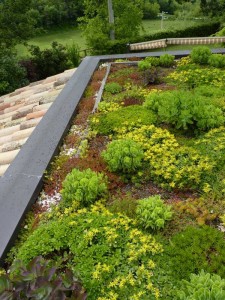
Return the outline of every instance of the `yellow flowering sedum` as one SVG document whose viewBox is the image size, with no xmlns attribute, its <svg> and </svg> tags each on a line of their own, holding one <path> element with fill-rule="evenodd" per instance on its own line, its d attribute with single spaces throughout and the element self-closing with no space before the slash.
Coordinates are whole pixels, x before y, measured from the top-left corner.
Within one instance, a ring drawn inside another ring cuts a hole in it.
<svg viewBox="0 0 225 300">
<path fill-rule="evenodd" d="M 40 254 L 45 255 L 54 255 L 55 251 L 61 251 L 69 253 L 69 259 L 68 264 L 81 281 L 88 294 L 88 299 L 93 300 L 100 299 L 122 299 L 126 300 L 139 299 L 146 300 L 159 298 L 159 292 L 154 286 L 152 282 L 152 278 L 155 266 L 154 259 L 154 255 L 162 252 L 162 246 L 149 234 L 145 234 L 137 228 L 134 221 L 121 214 L 115 215 L 109 212 L 100 201 L 88 209 L 81 209 L 74 211 L 69 215 L 61 213 L 61 218 L 56 217 L 49 221 L 44 223 L 31 235 L 20 249 L 18 257 L 25 262 Z"/>
<path fill-rule="evenodd" d="M 126 126 L 123 126 L 117 130 L 117 138 L 122 139 L 131 139 L 140 144 L 144 150 L 144 155 L 145 159 L 149 164 L 149 171 L 154 181 L 158 182 L 162 187 L 169 188 L 192 188 L 205 186 L 206 182 L 205 175 L 213 170 L 214 164 L 206 155 L 202 155 L 196 150 L 192 148 L 179 145 L 174 135 L 165 129 L 158 128 L 153 125 L 145 125 L 138 128 L 133 127 L 132 129 Z"/>
</svg>

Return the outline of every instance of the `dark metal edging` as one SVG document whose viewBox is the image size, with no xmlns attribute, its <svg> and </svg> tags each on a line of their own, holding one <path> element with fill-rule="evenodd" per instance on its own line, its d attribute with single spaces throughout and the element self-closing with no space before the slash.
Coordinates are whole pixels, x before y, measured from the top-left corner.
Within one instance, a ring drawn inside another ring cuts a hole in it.
<svg viewBox="0 0 225 300">
<path fill-rule="evenodd" d="M 160 56 L 166 52 L 147 52 L 139 53 L 85 57 L 79 67 L 54 102 L 16 157 L 0 180 L 0 265 L 3 265 L 7 253 L 12 246 L 17 236 L 22 221 L 26 213 L 31 207 L 36 200 L 43 185 L 43 176 L 52 159 L 57 152 L 64 136 L 67 131 L 71 121 L 75 114 L 77 106 L 90 80 L 93 73 L 98 66 L 100 62 L 109 61 L 109 60 L 136 57 L 142 58 L 148 56 Z M 189 55 L 191 51 L 169 51 L 165 53 L 174 55 L 178 58 Z M 212 53 L 225 53 L 225 48 L 221 49 L 214 49 Z"/>
</svg>

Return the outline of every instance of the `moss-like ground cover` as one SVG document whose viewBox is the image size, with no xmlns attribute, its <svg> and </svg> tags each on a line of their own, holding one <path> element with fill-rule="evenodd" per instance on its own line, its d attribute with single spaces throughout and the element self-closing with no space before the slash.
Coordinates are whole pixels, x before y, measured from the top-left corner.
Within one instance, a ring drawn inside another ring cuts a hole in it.
<svg viewBox="0 0 225 300">
<path fill-rule="evenodd" d="M 76 116 L 59 155 L 56 157 L 46 175 L 44 189 L 37 203 L 25 221 L 25 226 L 15 247 L 11 251 L 7 261 L 9 266 L 16 258 L 26 264 L 40 254 L 54 265 L 61 263 L 61 273 L 68 269 L 80 280 L 89 299 L 97 300 L 130 299 L 207 299 L 223 299 L 225 288 L 225 243 L 223 229 L 225 206 L 224 200 L 225 192 L 224 167 L 225 161 L 225 104 L 224 67 L 216 68 L 209 63 L 222 58 L 207 59 L 203 64 L 201 59 L 202 49 L 197 57 L 191 56 L 175 62 L 173 57 L 166 55 L 157 60 L 146 59 L 134 66 L 116 63 L 112 65 L 101 103 L 95 113 L 91 114 L 94 105 L 95 97 L 105 73 L 105 69 L 103 65 L 94 74 L 81 102 Z M 190 277 L 202 286 L 200 292 L 190 288 Z M 210 291 L 204 280 L 211 280 L 209 284 L 217 287 Z M 53 205 L 49 208 L 43 204 L 50 199 Z"/>
</svg>

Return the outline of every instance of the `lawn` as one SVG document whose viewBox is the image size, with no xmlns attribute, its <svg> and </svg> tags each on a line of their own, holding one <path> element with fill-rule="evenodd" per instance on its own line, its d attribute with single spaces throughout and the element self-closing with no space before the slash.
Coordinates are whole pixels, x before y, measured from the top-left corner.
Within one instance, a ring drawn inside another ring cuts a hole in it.
<svg viewBox="0 0 225 300">
<path fill-rule="evenodd" d="M 85 43 L 85 39 L 82 35 L 81 31 L 77 28 L 71 27 L 66 27 L 64 28 L 52 29 L 47 32 L 40 35 L 28 41 L 28 44 L 35 45 L 39 46 L 42 49 L 49 47 L 54 40 L 65 45 L 69 45 L 74 42 L 79 45 L 81 50 L 88 48 Z M 165 30 L 169 29 L 184 28 L 198 23 L 201 21 L 189 21 L 171 20 L 167 19 L 163 21 L 163 29 Z M 161 20 L 143 20 L 143 28 L 141 31 L 142 34 L 152 32 L 150 33 L 156 32 L 161 30 Z M 17 45 L 18 55 L 21 57 L 26 56 L 28 53 L 26 47 L 22 45 Z"/>
<path fill-rule="evenodd" d="M 64 28 L 53 29 L 36 37 L 35 37 L 28 41 L 28 44 L 32 45 L 36 45 L 43 49 L 50 47 L 52 42 L 55 41 L 64 45 L 70 45 L 73 43 L 77 43 L 79 46 L 81 50 L 86 49 L 85 39 L 82 37 L 82 33 L 81 32 L 78 28 L 74 27 L 66 27 Z M 27 56 L 28 52 L 25 46 L 21 45 L 17 45 L 17 47 L 16 48 L 20 57 Z"/>
<path fill-rule="evenodd" d="M 137 63 L 124 61 L 118 61 L 112 64 L 97 111 L 92 111 L 106 71 L 105 63 L 95 71 L 81 101 L 69 132 L 65 139 L 60 153 L 54 160 L 46 175 L 44 188 L 36 204 L 24 223 L 24 228 L 16 245 L 11 251 L 8 259 L 10 263 L 17 257 L 26 264 L 40 254 L 50 266 L 55 265 L 58 273 L 64 276 L 69 269 L 73 274 L 74 278 L 79 279 L 86 294 L 82 294 L 80 299 L 97 300 L 158 300 L 206 299 L 204 295 L 209 295 L 208 300 L 225 299 L 225 242 L 224 238 L 225 212 L 224 198 L 225 194 L 224 168 L 225 164 L 225 57 L 211 54 L 209 50 L 204 50 L 175 62 L 173 56 L 167 54 L 157 58 L 147 58 Z M 51 291 L 49 284 L 45 283 L 45 293 Z M 33 267 L 31 273 L 37 270 Z"/>
<path fill-rule="evenodd" d="M 163 30 L 171 30 L 182 29 L 191 26 L 199 24 L 203 23 L 202 22 L 201 20 L 174 20 L 169 18 L 164 20 L 163 21 L 163 26 L 160 19 L 154 20 L 143 20 L 143 29 L 141 32 L 143 35 L 146 31 L 146 33 L 153 33 L 159 31 L 161 31 L 161 24 Z"/>
</svg>

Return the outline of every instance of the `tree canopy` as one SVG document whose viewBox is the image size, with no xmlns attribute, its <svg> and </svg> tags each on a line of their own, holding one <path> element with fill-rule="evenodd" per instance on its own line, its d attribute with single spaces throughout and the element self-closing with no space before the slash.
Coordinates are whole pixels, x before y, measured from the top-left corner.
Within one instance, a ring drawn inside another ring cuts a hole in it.
<svg viewBox="0 0 225 300">
<path fill-rule="evenodd" d="M 84 0 L 84 17 L 80 18 L 81 26 L 84 31 L 85 36 L 89 45 L 93 46 L 93 44 L 98 43 L 109 39 L 110 30 L 114 30 L 116 39 L 120 39 L 131 38 L 138 35 L 142 23 L 143 13 L 143 0 L 114 0 L 113 3 L 114 19 L 115 17 L 114 25 L 109 25 L 107 1 L 95 0 Z"/>
<path fill-rule="evenodd" d="M 5 0 L 0 3 L 0 45 L 9 46 L 15 45 L 15 44 L 20 42 L 26 40 L 34 34 L 34 29 L 37 21 L 30 11 L 32 5 L 30 0 Z"/>
</svg>

